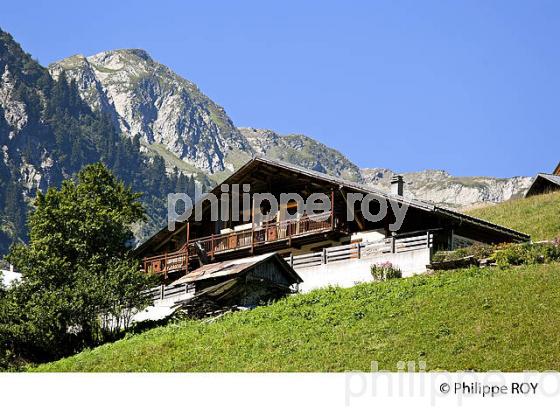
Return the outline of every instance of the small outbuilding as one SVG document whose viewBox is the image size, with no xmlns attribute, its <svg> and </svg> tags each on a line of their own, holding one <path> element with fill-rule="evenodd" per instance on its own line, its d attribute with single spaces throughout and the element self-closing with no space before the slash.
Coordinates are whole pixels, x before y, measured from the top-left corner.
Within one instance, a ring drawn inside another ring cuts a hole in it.
<svg viewBox="0 0 560 410">
<path fill-rule="evenodd" d="M 211 312 L 235 306 L 251 307 L 270 302 L 297 291 L 298 285 L 304 281 L 287 262 L 275 252 L 256 256 L 204 265 L 190 272 L 172 283 L 170 286 L 187 285 L 192 288 L 192 297 L 178 302 L 185 311 L 193 316 L 201 316 Z"/>
<path fill-rule="evenodd" d="M 528 197 L 548 193 L 560 190 L 560 162 L 552 174 L 543 173 L 539 173 L 535 178 L 532 184 L 526 192 L 525 197 Z"/>
</svg>

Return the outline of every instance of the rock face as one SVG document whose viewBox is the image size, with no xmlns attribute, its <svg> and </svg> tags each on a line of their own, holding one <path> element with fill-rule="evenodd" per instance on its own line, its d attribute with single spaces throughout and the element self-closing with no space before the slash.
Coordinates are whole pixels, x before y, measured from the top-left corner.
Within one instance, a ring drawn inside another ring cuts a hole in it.
<svg viewBox="0 0 560 410">
<path fill-rule="evenodd" d="M 136 49 L 125 49 L 104 52 L 88 57 L 80 55 L 73 56 L 50 65 L 49 70 L 56 80 L 63 72 L 69 81 L 75 81 L 82 97 L 92 109 L 101 111 L 110 116 L 123 133 L 131 137 L 140 134 L 143 144 L 147 146 L 156 145 L 198 169 L 210 174 L 222 171 L 233 171 L 235 167 L 249 158 L 252 153 L 251 147 L 233 124 L 223 109 L 207 97 L 191 82 L 179 76 L 166 67 L 154 61 L 145 51 Z"/>
<path fill-rule="evenodd" d="M 28 120 L 25 103 L 17 98 L 16 93 L 16 82 L 12 75 L 8 66 L 6 65 L 0 78 L 0 106 L 4 112 L 4 118 L 6 123 L 12 130 L 9 136 L 10 140 L 27 124 Z"/>
<path fill-rule="evenodd" d="M 343 178 L 352 181 L 360 181 L 361 177 L 359 168 L 339 152 L 307 136 L 296 134 L 282 136 L 270 130 L 250 128 L 240 128 L 241 133 L 251 145 L 254 151 L 259 155 L 292 163 L 309 169 Z"/>
<path fill-rule="evenodd" d="M 404 195 L 412 198 L 430 201 L 440 205 L 455 208 L 463 208 L 474 207 L 490 203 L 497 203 L 522 196 L 531 184 L 532 178 L 528 177 L 499 178 L 485 177 L 455 177 L 442 170 L 426 170 L 421 172 L 403 173 L 405 188 Z M 388 169 L 378 168 L 367 168 L 362 170 L 363 183 L 386 191 L 390 191 L 390 179 L 396 173 Z"/>
</svg>

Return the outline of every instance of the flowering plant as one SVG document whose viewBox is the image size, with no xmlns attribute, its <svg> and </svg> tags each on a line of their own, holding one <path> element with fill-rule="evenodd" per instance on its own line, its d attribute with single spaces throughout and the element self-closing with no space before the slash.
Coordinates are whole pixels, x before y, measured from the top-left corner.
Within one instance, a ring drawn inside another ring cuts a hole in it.
<svg viewBox="0 0 560 410">
<path fill-rule="evenodd" d="M 377 281 L 382 281 L 390 279 L 398 278 L 402 278 L 402 271 L 396 266 L 389 262 L 382 262 L 384 263 L 379 263 L 372 265 L 370 269 L 373 279 Z"/>
</svg>

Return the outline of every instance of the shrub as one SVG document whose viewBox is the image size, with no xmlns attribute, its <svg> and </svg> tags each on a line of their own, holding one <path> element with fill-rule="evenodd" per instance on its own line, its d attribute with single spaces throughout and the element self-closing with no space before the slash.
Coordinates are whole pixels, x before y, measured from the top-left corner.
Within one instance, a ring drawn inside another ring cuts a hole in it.
<svg viewBox="0 0 560 410">
<path fill-rule="evenodd" d="M 499 267 L 504 268 L 513 265 L 525 265 L 545 263 L 549 263 L 555 261 L 560 261 L 560 245 L 555 241 L 551 243 L 527 244 L 511 244 L 502 248 L 496 252 L 496 262 Z"/>
<path fill-rule="evenodd" d="M 485 259 L 491 257 L 494 253 L 496 248 L 494 245 L 478 243 L 467 248 L 468 254 L 473 256 L 478 259 Z M 467 256 L 469 255 L 464 255 Z"/>
<path fill-rule="evenodd" d="M 504 268 L 510 266 L 549 263 L 555 261 L 560 261 L 560 237 L 551 242 L 532 244 L 531 243 L 513 244 L 508 243 L 497 245 L 477 244 L 452 251 L 442 251 L 438 252 L 433 256 L 432 261 L 437 262 L 452 261 L 460 259 L 467 256 L 473 256 L 478 259 L 490 258 L 495 259 L 498 266 Z"/>
<path fill-rule="evenodd" d="M 372 265 L 370 269 L 373 279 L 377 281 L 383 281 L 398 278 L 402 278 L 402 271 L 397 267 L 393 265 L 389 262 L 383 262 L 385 263 L 380 263 Z"/>
<path fill-rule="evenodd" d="M 497 248 L 493 245 L 479 243 L 463 248 L 457 249 L 453 251 L 440 251 L 435 254 L 432 259 L 433 262 L 437 262 L 452 261 L 460 259 L 469 256 L 473 256 L 477 259 L 483 259 L 491 257 L 494 253 Z"/>
</svg>

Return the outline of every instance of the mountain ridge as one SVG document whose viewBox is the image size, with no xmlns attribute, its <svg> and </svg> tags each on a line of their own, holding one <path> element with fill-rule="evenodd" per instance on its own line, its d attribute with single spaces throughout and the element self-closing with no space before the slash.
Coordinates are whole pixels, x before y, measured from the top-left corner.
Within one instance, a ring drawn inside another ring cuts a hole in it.
<svg viewBox="0 0 560 410">
<path fill-rule="evenodd" d="M 130 135 L 137 133 L 143 136 L 144 147 L 166 158 L 169 168 L 186 164 L 190 166 L 183 172 L 205 175 L 217 184 L 255 154 L 286 161 L 311 169 L 353 181 L 362 183 L 388 191 L 391 176 L 397 174 L 393 170 L 381 168 L 360 168 L 340 152 L 308 136 L 297 134 L 282 135 L 270 129 L 247 127 L 236 128 L 223 109 L 203 94 L 194 83 L 177 75 L 169 68 L 153 60 L 144 49 L 121 49 L 98 53 L 90 57 L 74 56 L 49 65 L 50 72 L 55 78 L 63 71 L 76 82 L 83 98 L 94 109 L 102 109 L 112 116 L 123 133 Z M 496 203 L 521 196 L 528 187 L 531 179 L 527 177 L 500 178 L 486 177 L 455 177 L 444 171 L 427 170 L 404 173 L 406 183 L 405 194 L 410 197 L 431 201 L 441 205 L 459 208 L 478 206 L 485 203 Z M 203 142 L 183 136 L 173 125 L 158 129 L 158 123 L 178 124 L 187 112 L 205 120 L 197 122 L 197 132 L 206 137 Z M 150 84 L 156 80 L 165 85 L 154 89 Z M 173 111 L 169 107 L 173 102 L 180 105 L 181 109 Z M 195 99 L 198 105 L 191 110 L 185 108 Z M 147 82 L 138 82 L 136 78 L 148 78 Z M 218 109 L 220 115 L 208 115 Z M 154 109 L 145 109 L 151 105 Z"/>
<path fill-rule="evenodd" d="M 310 137 L 300 134 L 282 135 L 272 130 L 253 128 L 237 128 L 224 109 L 202 93 L 196 85 L 155 60 L 143 49 L 124 49 L 100 52 L 88 57 L 77 54 L 42 68 L 10 35 L 0 30 L 0 144 L 3 159 L 0 163 L 0 252 L 5 252 L 11 241 L 25 239 L 25 216 L 31 199 L 35 194 L 70 178 L 85 164 L 102 160 L 122 179 L 148 195 L 144 198 L 149 214 L 150 224 L 136 228 L 140 238 L 147 236 L 161 223 L 165 209 L 164 201 L 166 192 L 175 191 L 191 192 L 195 183 L 208 187 L 220 182 L 256 154 L 286 161 L 321 172 L 388 190 L 390 177 L 396 172 L 380 168 L 360 168 L 341 153 Z M 405 173 L 406 195 L 456 207 L 499 202 L 521 195 L 530 182 L 530 178 L 453 177 L 444 171 L 424 171 L 416 173 Z"/>
<path fill-rule="evenodd" d="M 295 134 L 281 135 L 270 129 L 260 129 L 248 127 L 239 128 L 241 133 L 247 140 L 257 154 L 292 163 L 316 171 L 325 173 L 352 181 L 359 182 L 361 179 L 359 168 L 346 157 L 338 151 L 310 137 L 300 134 Z"/>
<path fill-rule="evenodd" d="M 454 176 L 443 170 L 426 169 L 422 171 L 398 173 L 386 168 L 362 168 L 361 173 L 364 183 L 386 191 L 390 191 L 390 180 L 393 175 L 402 175 L 405 182 L 404 195 L 416 199 L 420 199 L 453 208 L 469 208 L 476 207 L 486 204 L 494 204 L 523 196 L 532 181 L 533 177 L 518 176 L 507 178 L 485 177 L 486 176 L 460 177 Z"/>
</svg>

